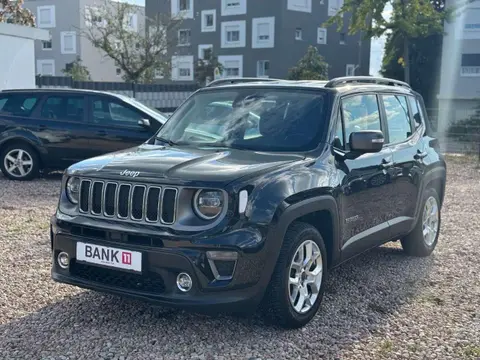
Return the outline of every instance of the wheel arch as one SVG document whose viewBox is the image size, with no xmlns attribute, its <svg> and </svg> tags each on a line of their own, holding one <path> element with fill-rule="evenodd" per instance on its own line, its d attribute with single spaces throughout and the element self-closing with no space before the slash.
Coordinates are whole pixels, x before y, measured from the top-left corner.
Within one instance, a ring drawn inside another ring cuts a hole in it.
<svg viewBox="0 0 480 360">
<path fill-rule="evenodd" d="M 2 153 L 4 149 L 13 144 L 25 144 L 29 146 L 35 151 L 38 156 L 40 164 L 40 168 L 43 168 L 44 164 L 44 157 L 46 153 L 41 150 L 43 149 L 37 145 L 39 144 L 29 138 L 21 136 L 14 136 L 6 139 L 0 142 L 0 153 Z"/>
<path fill-rule="evenodd" d="M 329 268 L 336 264 L 340 257 L 340 247 L 339 241 L 340 227 L 337 203 L 334 197 L 330 195 L 321 195 L 315 197 L 300 201 L 287 206 L 277 218 L 275 236 L 277 239 L 281 239 L 281 246 L 278 246 L 278 254 L 283 243 L 283 239 L 290 226 L 297 221 L 309 224 L 316 228 L 322 236 L 327 250 L 327 263 Z"/>
</svg>

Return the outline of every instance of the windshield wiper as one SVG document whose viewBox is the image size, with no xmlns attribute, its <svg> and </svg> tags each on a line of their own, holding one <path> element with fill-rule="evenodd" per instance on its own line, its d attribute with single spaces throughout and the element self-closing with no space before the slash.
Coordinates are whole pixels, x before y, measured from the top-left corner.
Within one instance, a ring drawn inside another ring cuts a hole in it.
<svg viewBox="0 0 480 360">
<path fill-rule="evenodd" d="M 166 143 L 171 146 L 178 145 L 178 144 L 169 139 L 166 139 L 162 137 L 156 137 L 156 140 L 158 140 L 162 142 Z"/>
</svg>

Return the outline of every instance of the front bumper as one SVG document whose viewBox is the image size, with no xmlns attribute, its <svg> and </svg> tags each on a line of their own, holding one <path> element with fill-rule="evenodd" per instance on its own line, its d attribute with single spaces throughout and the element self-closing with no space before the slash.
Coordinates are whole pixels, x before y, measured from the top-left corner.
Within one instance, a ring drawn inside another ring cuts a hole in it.
<svg viewBox="0 0 480 360">
<path fill-rule="evenodd" d="M 158 238 L 138 228 L 130 227 L 123 229 L 116 224 L 99 221 L 90 221 L 86 224 L 81 218 L 65 218 L 59 213 L 51 218 L 52 279 L 55 281 L 93 290 L 121 295 L 151 302 L 159 305 L 186 308 L 196 311 L 236 311 L 249 312 L 254 310 L 260 302 L 270 279 L 272 267 L 268 265 L 277 259 L 267 259 L 272 253 L 266 243 L 266 239 L 258 229 L 246 228 L 233 231 L 216 238 L 200 239 Z M 142 274 L 77 261 L 76 254 L 78 241 L 86 243 L 131 251 L 142 252 Z M 238 257 L 235 264 L 218 263 L 216 276 L 205 252 L 210 251 L 237 251 Z M 177 275 L 182 272 L 188 273 L 193 281 L 192 290 L 183 293 L 177 286 Z M 70 259 L 69 267 L 65 269 L 59 266 L 57 259 L 59 252 L 66 252 Z M 219 279 L 218 272 L 220 267 L 223 277 Z"/>
</svg>

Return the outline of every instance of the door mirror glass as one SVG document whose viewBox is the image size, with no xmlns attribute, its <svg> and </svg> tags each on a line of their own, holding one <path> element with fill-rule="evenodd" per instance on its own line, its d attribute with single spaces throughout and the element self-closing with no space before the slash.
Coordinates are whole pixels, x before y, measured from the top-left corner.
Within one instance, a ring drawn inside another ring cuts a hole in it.
<svg viewBox="0 0 480 360">
<path fill-rule="evenodd" d="M 147 119 L 142 119 L 138 121 L 138 124 L 143 127 L 149 128 L 151 125 L 150 121 Z"/>
<path fill-rule="evenodd" d="M 356 131 L 351 133 L 349 138 L 350 148 L 353 152 L 362 153 L 373 153 L 381 151 L 383 147 L 384 143 L 384 136 L 381 130 L 362 130 L 360 131 Z"/>
</svg>

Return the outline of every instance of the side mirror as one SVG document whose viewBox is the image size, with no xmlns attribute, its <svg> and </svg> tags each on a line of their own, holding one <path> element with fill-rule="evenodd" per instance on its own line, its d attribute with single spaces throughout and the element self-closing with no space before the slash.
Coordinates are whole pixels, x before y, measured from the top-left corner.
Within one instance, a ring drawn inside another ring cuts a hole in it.
<svg viewBox="0 0 480 360">
<path fill-rule="evenodd" d="M 149 120 L 147 119 L 142 119 L 138 121 L 138 125 L 139 125 L 143 127 L 150 128 L 151 125 Z"/>
<path fill-rule="evenodd" d="M 378 130 L 363 130 L 351 133 L 349 140 L 351 151 L 358 153 L 373 153 L 381 151 L 383 147 L 384 143 L 384 137 L 382 131 Z"/>
</svg>

